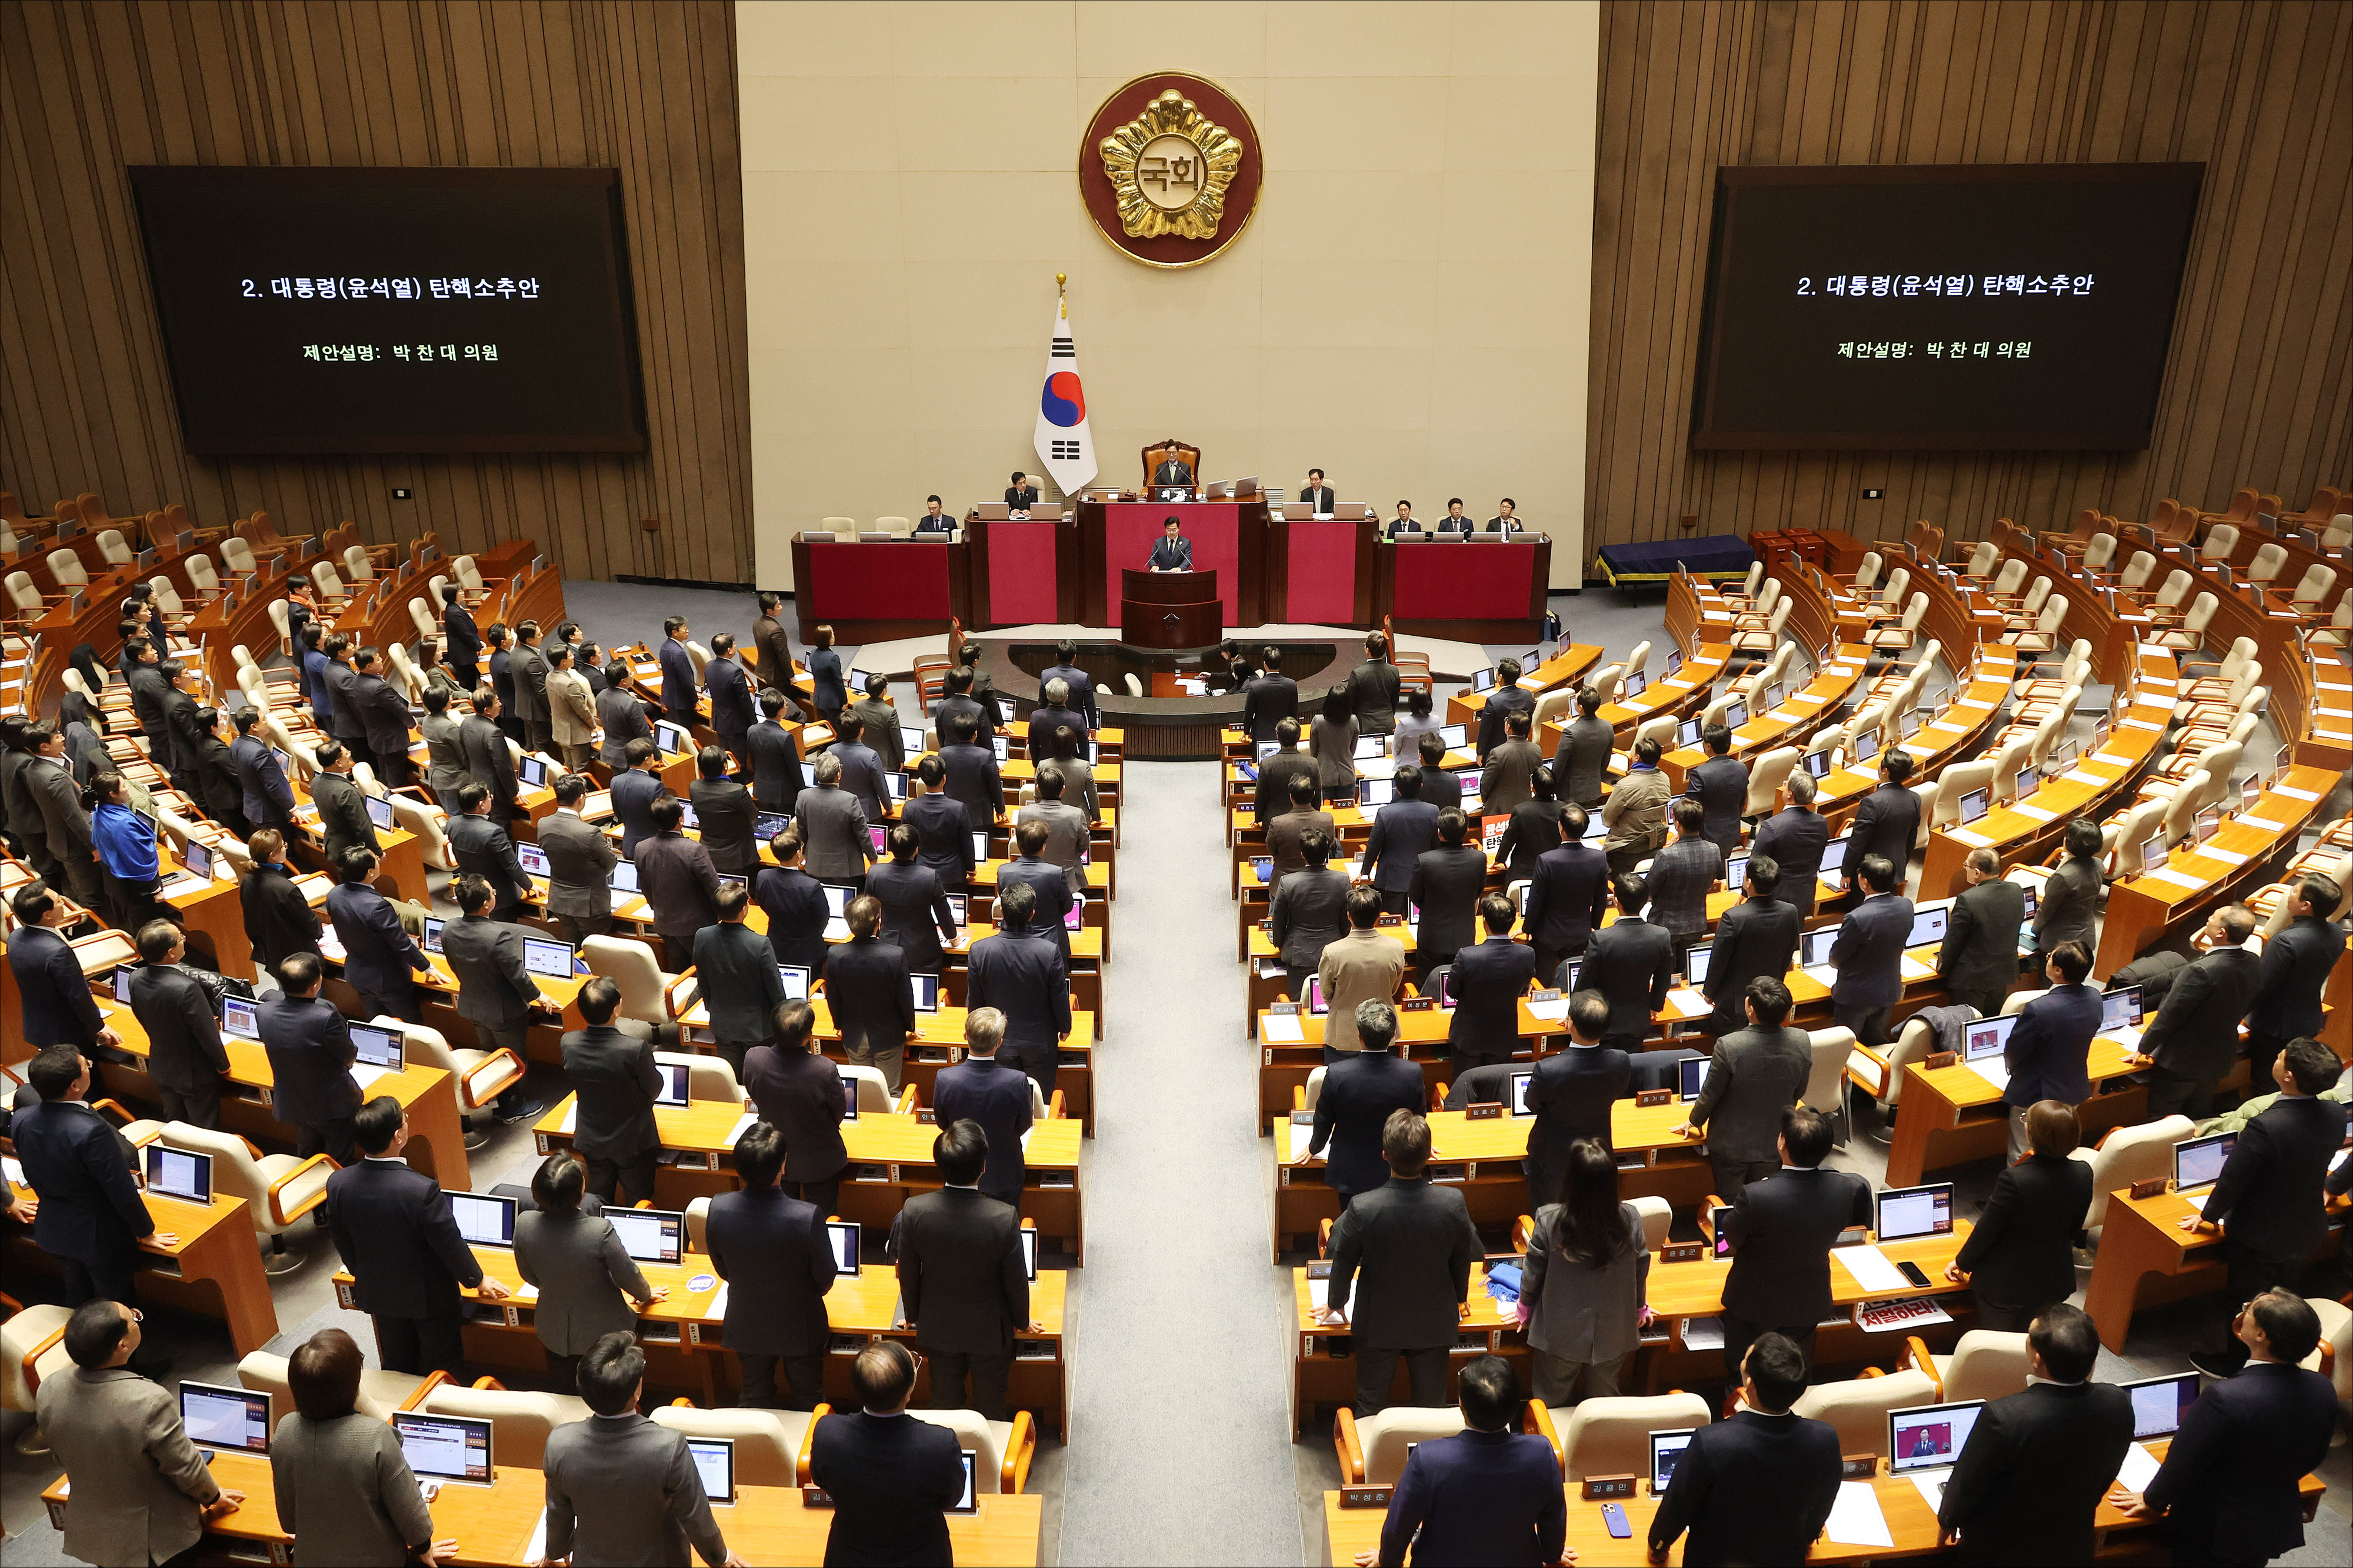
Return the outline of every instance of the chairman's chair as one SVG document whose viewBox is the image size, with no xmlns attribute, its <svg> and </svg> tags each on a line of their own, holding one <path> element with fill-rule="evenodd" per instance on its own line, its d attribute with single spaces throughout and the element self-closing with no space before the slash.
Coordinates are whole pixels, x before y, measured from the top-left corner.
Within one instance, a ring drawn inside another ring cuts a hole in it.
<svg viewBox="0 0 2353 1568">
<path fill-rule="evenodd" d="M 1172 459 L 1185 463 L 1193 476 L 1193 486 L 1196 489 L 1203 482 L 1199 447 L 1172 437 L 1145 446 L 1141 450 L 1143 487 L 1149 489 L 1155 473 L 1162 462 Z"/>
</svg>

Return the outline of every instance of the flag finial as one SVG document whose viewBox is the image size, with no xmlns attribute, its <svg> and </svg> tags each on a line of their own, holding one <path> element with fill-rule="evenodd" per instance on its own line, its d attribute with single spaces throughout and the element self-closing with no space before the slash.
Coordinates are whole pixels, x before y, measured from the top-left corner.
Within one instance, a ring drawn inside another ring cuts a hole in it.
<svg viewBox="0 0 2353 1568">
<path fill-rule="evenodd" d="M 1057 272 L 1058 292 L 1066 291 L 1067 273 Z"/>
</svg>

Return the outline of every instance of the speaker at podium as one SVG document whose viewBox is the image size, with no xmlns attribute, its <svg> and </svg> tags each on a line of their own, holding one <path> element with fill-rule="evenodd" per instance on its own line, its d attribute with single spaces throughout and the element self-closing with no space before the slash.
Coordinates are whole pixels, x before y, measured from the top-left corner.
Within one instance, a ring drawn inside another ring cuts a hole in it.
<svg viewBox="0 0 2353 1568">
<path fill-rule="evenodd" d="M 1159 649 L 1192 649 L 1212 647 L 1222 637 L 1222 610 L 1215 569 L 1166 574 L 1129 568 L 1122 572 L 1121 640 L 1129 646 Z"/>
</svg>

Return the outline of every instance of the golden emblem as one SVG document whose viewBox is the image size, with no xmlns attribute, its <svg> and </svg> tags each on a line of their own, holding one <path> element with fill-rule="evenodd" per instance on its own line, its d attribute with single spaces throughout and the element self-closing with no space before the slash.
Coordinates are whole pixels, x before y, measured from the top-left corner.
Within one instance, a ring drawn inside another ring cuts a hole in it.
<svg viewBox="0 0 2353 1568">
<path fill-rule="evenodd" d="M 1180 91 L 1171 88 L 1148 103 L 1138 117 L 1103 139 L 1099 145 L 1104 169 L 1115 193 L 1119 217 L 1126 236 L 1146 238 L 1173 234 L 1189 239 L 1215 238 L 1223 216 L 1226 192 L 1240 166 L 1244 146 L 1232 134 L 1203 115 Z"/>
</svg>

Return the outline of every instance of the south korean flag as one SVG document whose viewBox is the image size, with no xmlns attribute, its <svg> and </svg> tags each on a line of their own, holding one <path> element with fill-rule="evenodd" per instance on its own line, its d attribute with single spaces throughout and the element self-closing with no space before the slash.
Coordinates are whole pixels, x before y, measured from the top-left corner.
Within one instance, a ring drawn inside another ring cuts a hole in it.
<svg viewBox="0 0 2353 1568">
<path fill-rule="evenodd" d="M 1048 363 L 1043 381 L 1034 439 L 1035 450 L 1046 471 L 1064 496 L 1075 495 L 1097 475 L 1097 464 L 1090 433 L 1085 401 L 1077 365 L 1065 299 L 1059 299 Z"/>
</svg>

